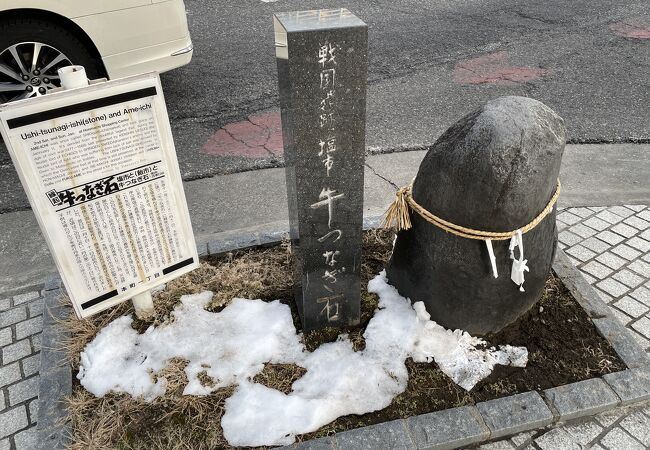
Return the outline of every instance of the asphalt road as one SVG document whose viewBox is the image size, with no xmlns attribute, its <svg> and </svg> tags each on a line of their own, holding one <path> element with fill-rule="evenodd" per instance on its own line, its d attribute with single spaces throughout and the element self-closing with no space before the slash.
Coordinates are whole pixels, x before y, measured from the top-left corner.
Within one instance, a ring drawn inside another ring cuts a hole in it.
<svg viewBox="0 0 650 450">
<path fill-rule="evenodd" d="M 336 2 L 332 1 L 280 0 L 270 4 L 259 0 L 228 1 L 185 0 L 195 48 L 192 64 L 162 75 L 164 88 L 183 177 L 188 180 L 282 164 L 282 152 L 277 133 L 277 87 L 272 20 L 273 12 L 345 6 L 369 23 L 369 71 L 367 145 L 371 153 L 419 148 L 431 143 L 456 120 L 488 99 L 503 95 L 523 95 L 535 98 L 555 109 L 566 121 L 570 143 L 650 142 L 650 15 L 646 0 L 544 0 L 444 0 L 428 1 L 392 0 Z M 5 149 L 0 151 L 0 213 L 29 207 Z"/>
</svg>

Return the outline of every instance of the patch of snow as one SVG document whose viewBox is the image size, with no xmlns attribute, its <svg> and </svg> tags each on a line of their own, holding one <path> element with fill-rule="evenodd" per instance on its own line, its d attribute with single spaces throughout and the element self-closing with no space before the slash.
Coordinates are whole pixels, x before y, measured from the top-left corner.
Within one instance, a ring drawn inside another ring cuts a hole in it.
<svg viewBox="0 0 650 450">
<path fill-rule="evenodd" d="M 360 352 L 353 351 L 352 344 L 344 334 L 337 342 L 322 345 L 307 357 L 301 365 L 307 370 L 306 374 L 292 385 L 292 392 L 287 395 L 259 384 L 242 383 L 231 397 L 226 400 L 226 411 L 221 422 L 225 437 L 232 446 L 290 445 L 297 435 L 314 431 L 343 415 L 366 413 L 386 408 L 395 397 L 407 388 L 408 374 L 405 361 L 409 356 L 416 362 L 436 362 L 442 371 L 463 388 L 469 390 L 478 382 L 489 375 L 496 364 L 507 364 L 523 367 L 527 364 L 527 350 L 521 347 L 503 346 L 498 349 L 477 349 L 485 346 L 485 342 L 460 330 L 450 331 L 431 321 L 422 301 L 413 305 L 388 283 L 384 272 L 369 282 L 368 290 L 379 295 L 379 307 L 364 333 L 366 348 Z"/>
<path fill-rule="evenodd" d="M 173 322 L 159 327 L 151 327 L 140 335 L 131 327 L 132 317 L 121 317 L 112 322 L 100 332 L 81 354 L 81 363 L 78 377 L 82 385 L 90 392 L 99 397 L 104 396 L 108 391 L 124 392 L 150 400 L 165 393 L 166 380 L 160 378 L 155 384 L 151 375 L 164 368 L 169 359 L 176 357 L 184 358 L 190 361 L 185 369 L 189 382 L 183 391 L 186 395 L 206 395 L 219 388 L 238 383 L 260 372 L 266 362 L 290 362 L 299 363 L 303 358 L 303 346 L 293 324 L 289 307 L 277 301 L 267 302 L 256 300 L 235 299 L 219 313 L 212 313 L 204 309 L 213 296 L 212 292 L 204 292 L 199 294 L 182 296 L 180 303 L 172 313 Z M 198 373 L 205 370 L 215 382 L 213 387 L 203 387 L 197 377 Z"/>
<path fill-rule="evenodd" d="M 222 312 L 213 313 L 203 310 L 213 295 L 208 292 L 181 298 L 181 303 L 173 312 L 174 321 L 139 335 L 131 327 L 132 318 L 123 317 L 111 322 L 84 350 L 78 377 L 84 387 L 99 397 L 112 390 L 150 399 L 165 393 L 165 379 L 154 383 L 150 373 L 159 372 L 172 357 L 182 357 L 191 361 L 186 369 L 189 381 L 184 394 L 205 395 L 220 387 L 236 383 L 239 387 L 226 402 L 226 410 L 221 423 L 225 438 L 234 446 L 286 445 L 294 443 L 296 435 L 314 431 L 341 416 L 371 412 L 387 407 L 395 397 L 406 389 L 408 377 L 405 361 L 410 357 L 417 362 L 436 362 L 444 373 L 466 390 L 490 374 L 496 363 L 524 367 L 528 356 L 526 348 L 507 346 L 486 349 L 485 342 L 460 330 L 447 330 L 431 321 L 422 301 L 413 305 L 388 284 L 384 271 L 369 283 L 368 290 L 379 295 L 379 305 L 364 334 L 366 348 L 356 353 L 348 336 L 342 334 L 336 342 L 322 345 L 312 353 L 306 352 L 293 325 L 289 308 L 277 301 L 266 303 L 259 300 L 234 299 Z M 308 371 L 292 385 L 292 392 L 287 395 L 251 381 L 263 368 L 265 362 L 298 364 Z M 217 383 L 211 388 L 203 387 L 195 376 L 204 369 Z"/>
</svg>

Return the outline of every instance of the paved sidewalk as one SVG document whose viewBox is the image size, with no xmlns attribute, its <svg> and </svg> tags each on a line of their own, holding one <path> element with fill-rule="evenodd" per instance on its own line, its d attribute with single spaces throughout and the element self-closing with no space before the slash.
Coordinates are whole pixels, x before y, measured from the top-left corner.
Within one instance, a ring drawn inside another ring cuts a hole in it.
<svg viewBox="0 0 650 450">
<path fill-rule="evenodd" d="M 4 299 L 0 293 L 0 345 L 1 349 L 0 370 L 0 450 L 19 449 L 31 450 L 36 448 L 36 431 L 35 426 L 38 413 L 38 405 L 39 375 L 43 304 L 41 292 L 33 290 Z"/>
</svg>

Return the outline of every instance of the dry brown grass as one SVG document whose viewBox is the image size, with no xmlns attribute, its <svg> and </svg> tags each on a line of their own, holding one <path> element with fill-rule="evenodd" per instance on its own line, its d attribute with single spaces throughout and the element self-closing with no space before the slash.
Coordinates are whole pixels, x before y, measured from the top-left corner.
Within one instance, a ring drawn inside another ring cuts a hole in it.
<svg viewBox="0 0 650 450">
<path fill-rule="evenodd" d="M 275 364 L 267 363 L 262 371 L 253 378 L 253 381 L 286 394 L 289 394 L 292 390 L 292 384 L 306 373 L 306 369 L 294 364 Z"/>
<path fill-rule="evenodd" d="M 234 387 L 221 389 L 208 396 L 184 396 L 174 389 L 149 403 L 131 397 L 127 394 L 109 394 L 102 398 L 97 398 L 83 389 L 77 388 L 68 399 L 69 413 L 73 442 L 72 449 L 146 449 L 150 450 L 181 449 L 206 450 L 220 448 L 231 448 L 224 439 L 220 423 L 224 410 L 225 399 L 232 395 Z"/>
</svg>

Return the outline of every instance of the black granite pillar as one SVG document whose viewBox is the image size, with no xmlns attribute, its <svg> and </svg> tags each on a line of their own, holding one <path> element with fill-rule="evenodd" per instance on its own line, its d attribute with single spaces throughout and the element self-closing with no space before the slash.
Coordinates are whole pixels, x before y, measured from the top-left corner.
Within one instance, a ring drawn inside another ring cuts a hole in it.
<svg viewBox="0 0 650 450">
<path fill-rule="evenodd" d="M 363 203 L 367 61 L 367 25 L 345 9 L 279 13 L 275 15 L 274 22 L 279 84 L 291 236 L 296 257 L 296 300 L 305 331 L 329 326 L 341 327 L 358 323 L 360 316 L 360 275 Z"/>
</svg>

